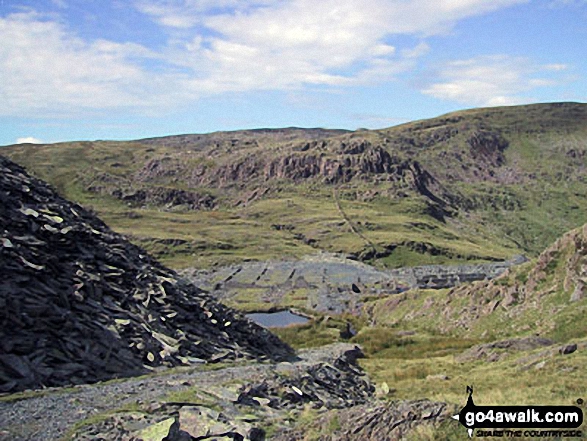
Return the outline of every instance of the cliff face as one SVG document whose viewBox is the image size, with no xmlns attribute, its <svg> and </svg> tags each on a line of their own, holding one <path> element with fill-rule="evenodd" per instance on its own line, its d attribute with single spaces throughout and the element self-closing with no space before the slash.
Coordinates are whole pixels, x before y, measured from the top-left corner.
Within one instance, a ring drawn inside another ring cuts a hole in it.
<svg viewBox="0 0 587 441">
<path fill-rule="evenodd" d="M 418 161 L 394 155 L 382 147 L 363 140 L 351 140 L 350 142 L 330 141 L 304 143 L 280 155 L 246 154 L 238 154 L 229 160 L 218 164 L 214 161 L 204 162 L 192 167 L 187 167 L 179 161 L 168 158 L 152 159 L 134 174 L 135 181 L 155 185 L 164 180 L 175 179 L 174 176 L 182 176 L 181 180 L 191 188 L 213 188 L 220 189 L 259 186 L 266 188 L 278 187 L 278 182 L 290 182 L 297 183 L 312 182 L 332 186 L 351 182 L 376 183 L 384 184 L 393 193 L 414 193 L 425 197 L 434 203 L 449 204 L 455 199 L 442 186 Z M 147 197 L 137 202 L 160 202 L 151 197 Z M 132 199 L 121 197 L 119 191 L 110 193 L 119 199 L 128 200 Z M 205 209 L 205 204 L 191 204 Z M 207 204 L 208 209 L 213 207 L 213 200 Z"/>
<path fill-rule="evenodd" d="M 385 180 L 392 181 L 402 180 L 406 174 L 414 174 L 413 180 L 424 174 L 430 180 L 430 174 L 424 171 L 417 162 L 394 156 L 380 146 L 374 146 L 369 141 L 355 140 L 347 143 L 328 141 L 306 143 L 287 149 L 281 154 L 237 154 L 232 156 L 230 160 L 218 164 L 214 161 L 203 162 L 192 167 L 187 167 L 179 161 L 168 157 L 149 160 L 135 175 L 136 181 L 155 182 L 188 172 L 187 183 L 194 187 L 205 186 L 226 187 L 252 181 L 267 182 L 277 179 L 285 179 L 297 182 L 315 178 L 327 184 L 334 184 L 348 182 L 354 178 L 371 179 L 376 175 Z"/>
<path fill-rule="evenodd" d="M 212 361 L 237 358 L 284 359 L 292 354 L 291 349 L 267 331 L 211 299 L 206 294 L 151 258 L 141 249 L 114 232 L 87 210 L 60 197 L 46 184 L 30 176 L 20 167 L 0 156 L 0 392 L 97 381 L 145 372 L 158 366 L 172 366 L 207 360 Z"/>
</svg>

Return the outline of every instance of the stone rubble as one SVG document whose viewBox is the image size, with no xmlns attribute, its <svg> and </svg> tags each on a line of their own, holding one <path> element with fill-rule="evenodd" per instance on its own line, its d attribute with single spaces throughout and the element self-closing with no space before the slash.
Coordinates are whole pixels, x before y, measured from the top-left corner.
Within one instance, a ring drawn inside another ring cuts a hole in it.
<svg viewBox="0 0 587 441">
<path fill-rule="evenodd" d="M 23 168 L 0 156 L 0 392 L 13 392 L 26 389 L 93 382 L 148 372 L 159 366 L 172 366 L 240 358 L 283 360 L 292 356 L 294 351 L 272 334 L 214 300 L 204 292 L 161 265 L 142 250 L 111 230 L 91 212 L 58 196 L 50 186 L 28 175 Z"/>
<path fill-rule="evenodd" d="M 328 412 L 313 425 L 320 428 L 335 427 L 328 433 L 321 433 L 319 440 L 324 441 L 396 441 L 405 440 L 408 433 L 416 427 L 422 425 L 433 425 L 449 418 L 456 410 L 451 406 L 443 403 L 426 400 L 414 400 L 416 401 L 373 402 L 344 409 Z M 301 441 L 307 439 L 303 430 L 295 429 L 281 432 L 271 439 L 274 441 Z M 419 439 L 414 434 L 412 439 Z"/>
<path fill-rule="evenodd" d="M 221 370 L 207 373 L 205 377 L 192 372 L 189 382 L 204 388 L 206 397 L 215 399 L 205 405 L 199 397 L 192 403 L 168 403 L 149 413 L 118 413 L 107 419 L 83 428 L 73 439 L 80 441 L 102 439 L 128 441 L 181 441 L 191 439 L 214 439 L 226 441 L 238 439 L 262 440 L 271 427 L 271 440 L 307 440 L 308 429 L 319 430 L 322 440 L 400 440 L 418 425 L 436 424 L 450 417 L 456 411 L 448 404 L 425 400 L 385 402 L 377 400 L 374 395 L 375 389 L 357 363 L 357 358 L 362 357 L 362 350 L 353 344 L 338 343 L 319 348 L 301 350 L 297 362 L 235 368 L 241 371 L 236 379 Z M 316 420 L 311 423 L 297 424 L 301 414 L 306 413 L 311 408 Z M 142 419 L 141 428 L 130 429 Z M 242 385 L 234 394 L 231 389 L 237 385 Z M 171 412 L 170 406 L 177 410 Z"/>
</svg>

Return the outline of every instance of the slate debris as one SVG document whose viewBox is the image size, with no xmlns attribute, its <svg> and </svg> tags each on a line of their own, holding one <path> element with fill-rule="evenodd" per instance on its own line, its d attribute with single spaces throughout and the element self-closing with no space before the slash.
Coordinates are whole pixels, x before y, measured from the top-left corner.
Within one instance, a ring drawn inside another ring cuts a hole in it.
<svg viewBox="0 0 587 441">
<path fill-rule="evenodd" d="M 265 404 L 272 409 L 301 409 L 306 405 L 310 405 L 315 408 L 336 409 L 345 408 L 367 403 L 371 400 L 375 391 L 375 387 L 369 380 L 356 362 L 357 358 L 364 357 L 363 353 L 357 346 L 352 349 L 345 350 L 331 362 L 324 361 L 309 365 L 285 376 L 278 376 L 264 379 L 261 383 L 247 385 L 240 389 L 236 404 L 248 406 L 259 406 Z"/>
<path fill-rule="evenodd" d="M 143 250 L 112 231 L 91 212 L 60 197 L 49 185 L 28 175 L 23 168 L 0 156 L 0 392 L 13 392 L 31 388 L 87 383 L 144 373 L 158 366 L 176 366 L 199 362 L 241 358 L 283 360 L 293 356 L 293 350 L 271 333 L 217 302 L 204 292 L 161 265 Z"/>
<path fill-rule="evenodd" d="M 423 437 L 410 432 L 418 426 L 423 425 L 435 426 L 448 419 L 458 411 L 457 407 L 434 401 L 425 400 L 383 402 L 377 401 L 342 409 L 336 409 L 326 412 L 311 424 L 310 428 L 320 431 L 320 441 L 400 441 L 408 439 L 419 439 Z M 272 436 L 271 441 L 302 441 L 307 439 L 308 426 L 282 430 Z"/>
</svg>

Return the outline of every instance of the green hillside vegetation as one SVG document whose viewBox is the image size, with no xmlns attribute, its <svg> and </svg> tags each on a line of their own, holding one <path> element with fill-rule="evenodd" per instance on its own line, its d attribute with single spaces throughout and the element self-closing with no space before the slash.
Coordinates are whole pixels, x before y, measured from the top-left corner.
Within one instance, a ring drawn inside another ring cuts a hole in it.
<svg viewBox="0 0 587 441">
<path fill-rule="evenodd" d="M 587 325 L 583 319 L 587 310 L 587 226 L 566 233 L 535 260 L 511 269 L 499 278 L 456 287 L 449 290 L 413 290 L 375 302 L 366 307 L 376 324 L 393 327 L 403 327 L 408 326 L 425 331 L 441 332 L 446 335 L 463 336 L 493 340 L 521 335 L 531 332 L 554 340 L 563 342 L 570 338 L 587 338 Z"/>
<path fill-rule="evenodd" d="M 392 398 L 423 396 L 457 404 L 462 403 L 464 384 L 475 384 L 477 403 L 490 404 L 573 404 L 587 393 L 587 387 L 582 379 L 587 360 L 587 326 L 584 319 L 587 308 L 587 225 L 566 234 L 533 261 L 510 271 L 498 279 L 461 286 L 448 291 L 412 291 L 401 297 L 378 301 L 368 306 L 369 315 L 394 343 L 363 362 L 364 366 L 375 379 L 393 386 Z M 550 339 L 554 345 L 527 350 L 487 349 L 483 357 L 479 351 L 470 351 L 471 356 L 462 358 L 465 346 L 536 335 Z M 578 350 L 568 355 L 560 355 L 559 349 L 570 343 L 577 344 Z M 397 337 L 399 329 L 415 331 L 411 337 Z"/>
<path fill-rule="evenodd" d="M 64 196 L 93 209 L 108 225 L 174 268 L 204 268 L 241 262 L 297 258 L 322 251 L 337 253 L 383 268 L 419 265 L 503 260 L 522 253 L 530 257 L 530 262 L 513 267 L 498 278 L 445 289 L 414 289 L 397 294 L 366 297 L 360 316 L 325 314 L 308 309 L 306 287 L 293 288 L 282 304 L 296 307 L 313 317 L 306 325 L 271 330 L 298 350 L 344 340 L 361 345 L 367 357 L 359 362 L 377 384 L 377 395 L 384 400 L 421 399 L 444 401 L 459 408 L 466 403 L 466 385 L 474 385 L 477 405 L 574 405 L 587 394 L 584 372 L 587 365 L 587 204 L 587 104 L 558 103 L 469 110 L 380 130 L 350 132 L 315 129 L 258 130 L 168 137 L 125 142 L 102 141 L 2 147 L 0 153 L 27 167 L 31 173 L 53 184 Z M 261 298 L 265 286 L 236 287 L 239 296 L 223 299 L 232 306 L 246 310 L 272 309 L 278 306 Z M 468 440 L 465 430 L 451 419 L 435 429 L 417 429 L 410 440 Z M 308 408 L 307 421 L 297 422 L 311 428 L 319 413 Z M 210 286 L 231 279 L 221 272 Z M 357 334 L 345 335 L 350 324 Z"/>
<path fill-rule="evenodd" d="M 587 395 L 587 386 L 583 380 L 587 357 L 587 326 L 584 319 L 587 308 L 587 224 L 566 234 L 530 262 L 513 268 L 497 279 L 464 285 L 448 290 L 414 290 L 367 303 L 361 318 L 345 317 L 315 320 L 301 327 L 276 330 L 279 336 L 296 347 L 316 346 L 338 340 L 347 320 L 360 332 L 350 340 L 362 345 L 367 356 L 361 364 L 378 385 L 378 396 L 390 400 L 424 398 L 452 403 L 459 410 L 466 402 L 466 385 L 474 385 L 477 405 L 547 404 L 558 405 L 576 405 L 576 401 Z M 414 439 L 437 439 L 460 440 L 468 439 L 465 431 L 456 423 L 448 421 L 435 429 L 426 428 L 413 434 Z M 575 344 L 576 351 L 566 355 L 561 354 L 561 348 Z"/>
<path fill-rule="evenodd" d="M 176 268 L 193 266 L 202 267 L 250 259 L 259 260 L 302 256 L 320 250 L 343 253 L 376 265 L 391 267 L 419 264 L 502 259 L 521 252 L 534 256 L 563 232 L 582 224 L 587 217 L 584 201 L 587 191 L 584 173 L 587 144 L 587 105 L 565 103 L 471 110 L 381 130 L 349 132 L 314 129 L 289 129 L 246 131 L 169 137 L 127 142 L 101 141 L 3 147 L 1 152 L 55 186 L 64 196 L 94 209 L 111 226 L 156 255 L 164 263 Z"/>
</svg>

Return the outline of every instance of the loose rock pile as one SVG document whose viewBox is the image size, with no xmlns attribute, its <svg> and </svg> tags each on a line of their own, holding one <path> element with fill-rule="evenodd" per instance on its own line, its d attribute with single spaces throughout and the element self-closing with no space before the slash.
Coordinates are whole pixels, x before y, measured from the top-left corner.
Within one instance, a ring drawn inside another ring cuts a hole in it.
<svg viewBox="0 0 587 441">
<path fill-rule="evenodd" d="M 299 359 L 294 362 L 233 367 L 205 372 L 193 372 L 189 374 L 189 402 L 176 402 L 163 398 L 148 404 L 144 403 L 140 412 L 135 409 L 124 412 L 117 412 L 106 419 L 100 419 L 94 424 L 82 426 L 71 439 L 78 441 L 93 441 L 97 439 L 131 441 L 161 439 L 166 432 L 168 441 L 176 441 L 192 439 L 225 441 L 246 439 L 252 441 L 265 439 L 265 430 L 271 427 L 272 434 L 271 439 L 308 439 L 288 437 L 300 416 L 315 408 L 316 416 L 333 415 L 339 410 L 358 419 L 360 428 L 370 423 L 362 420 L 368 415 L 352 412 L 352 408 L 377 409 L 383 405 L 376 401 L 374 395 L 375 388 L 355 360 L 364 355 L 357 346 L 345 343 L 338 343 L 318 348 L 299 350 Z M 174 383 L 186 384 L 181 374 L 176 374 Z M 100 385 L 95 387 L 105 394 L 110 385 Z M 145 383 L 163 380 L 163 376 L 145 379 Z M 412 412 L 411 425 L 417 425 L 416 413 Z M 405 408 L 400 408 L 396 413 L 405 417 Z M 308 429 L 307 425 L 302 424 L 303 429 Z M 443 403 L 430 403 L 437 406 Z"/>
<path fill-rule="evenodd" d="M 172 366 L 225 359 L 248 358 L 281 360 L 292 356 L 292 350 L 275 336 L 231 310 L 217 303 L 202 291 L 182 279 L 110 229 L 89 211 L 60 197 L 45 183 L 29 176 L 21 167 L 0 156 L 0 391 L 9 392 L 33 388 L 92 382 L 141 373 L 159 366 Z"/>
<path fill-rule="evenodd" d="M 341 344 L 331 346 L 330 352 L 339 350 L 339 354 L 334 355 L 333 360 L 317 362 L 313 364 L 300 365 L 293 373 L 287 367 L 282 369 L 287 375 L 264 379 L 261 383 L 248 385 L 241 390 L 237 402 L 246 405 L 258 406 L 263 404 L 276 409 L 286 409 L 301 408 L 309 404 L 314 408 L 324 408 L 331 409 L 351 407 L 369 402 L 375 391 L 374 387 L 356 363 L 356 359 L 364 356 L 361 350 L 357 347 L 349 347 L 350 345 Z"/>
<path fill-rule="evenodd" d="M 418 439 L 417 434 L 412 434 L 412 438 L 406 437 L 411 430 L 420 425 L 433 425 L 449 418 L 456 410 L 446 403 L 434 402 L 427 400 L 419 400 L 415 401 L 400 401 L 384 403 L 375 401 L 367 404 L 329 412 L 314 422 L 312 426 L 321 430 L 320 441 L 398 441 L 408 439 Z M 303 430 L 295 429 L 277 434 L 272 440 L 277 441 L 301 441 L 307 439 Z M 323 433 L 325 428 L 331 428 L 328 433 Z"/>
</svg>

